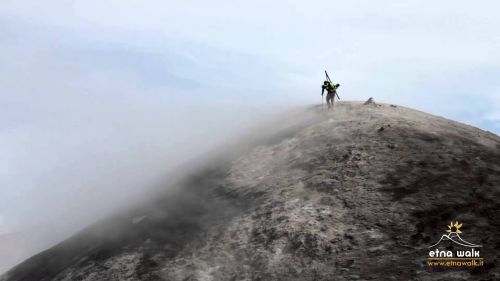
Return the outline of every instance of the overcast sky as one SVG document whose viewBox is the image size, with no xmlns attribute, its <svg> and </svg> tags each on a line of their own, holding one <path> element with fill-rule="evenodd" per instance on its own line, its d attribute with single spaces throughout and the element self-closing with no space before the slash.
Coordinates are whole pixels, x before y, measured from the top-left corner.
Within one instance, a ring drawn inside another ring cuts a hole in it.
<svg viewBox="0 0 500 281">
<path fill-rule="evenodd" d="M 69 0 L 2 0 L 0 11 L 0 233 L 15 231 L 27 226 L 42 224 L 80 224 L 71 221 L 74 214 L 88 212 L 85 223 L 111 203 L 140 192 L 137 188 L 172 166 L 223 139 L 227 133 L 241 131 L 259 115 L 280 107 L 320 103 L 320 88 L 324 69 L 328 69 L 333 79 L 341 84 L 339 95 L 346 100 L 364 100 L 371 96 L 380 101 L 408 106 L 500 133 L 500 5 L 498 1 L 251 1 Z"/>
</svg>

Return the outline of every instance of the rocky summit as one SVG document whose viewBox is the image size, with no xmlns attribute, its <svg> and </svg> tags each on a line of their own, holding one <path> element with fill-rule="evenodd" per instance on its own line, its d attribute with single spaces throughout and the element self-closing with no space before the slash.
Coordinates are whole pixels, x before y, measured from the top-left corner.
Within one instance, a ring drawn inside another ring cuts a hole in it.
<svg viewBox="0 0 500 281">
<path fill-rule="evenodd" d="M 215 157 L 151 199 L 85 229 L 73 237 L 27 260 L 0 277 L 0 281 L 141 280 L 217 281 L 222 280 L 281 280 L 285 281 L 346 280 L 500 280 L 500 274 L 500 137 L 467 125 L 400 106 L 376 103 L 372 98 L 368 103 L 343 102 L 336 104 L 332 112 L 316 107 L 293 112 L 294 120 L 303 120 L 285 130 L 276 124 L 258 132 L 260 139 L 232 153 L 221 152 L 222 157 Z M 455 268 L 430 267 L 427 263 L 429 248 L 445 233 L 451 221 L 463 223 L 461 238 L 482 246 L 480 250 L 484 266 Z"/>
</svg>

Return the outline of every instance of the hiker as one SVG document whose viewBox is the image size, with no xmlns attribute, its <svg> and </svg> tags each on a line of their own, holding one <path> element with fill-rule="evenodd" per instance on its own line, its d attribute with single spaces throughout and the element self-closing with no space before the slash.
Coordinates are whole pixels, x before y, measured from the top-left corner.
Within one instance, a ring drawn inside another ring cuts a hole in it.
<svg viewBox="0 0 500 281">
<path fill-rule="evenodd" d="M 327 91 L 326 100 L 327 101 L 328 109 L 333 109 L 333 105 L 336 94 L 337 96 L 336 89 L 341 85 L 339 84 L 334 84 L 331 82 L 327 80 L 325 80 L 322 86 L 322 92 L 321 94 L 323 98 L 324 93 L 325 89 Z"/>
</svg>

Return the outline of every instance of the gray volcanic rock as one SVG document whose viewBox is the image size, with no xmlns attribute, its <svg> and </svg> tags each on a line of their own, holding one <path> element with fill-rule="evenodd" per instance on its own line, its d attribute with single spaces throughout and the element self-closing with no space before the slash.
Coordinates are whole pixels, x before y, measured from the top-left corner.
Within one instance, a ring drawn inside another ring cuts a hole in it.
<svg viewBox="0 0 500 281">
<path fill-rule="evenodd" d="M 4 281 L 53 280 L 327 280 L 500 280 L 499 260 L 500 238 L 500 137 L 470 126 L 402 107 L 380 104 L 376 106 L 340 102 L 331 113 L 313 108 L 317 115 L 284 136 L 279 134 L 234 158 L 227 159 L 195 173 L 152 202 L 102 221 L 64 242 L 35 256 L 14 268 L 0 279 Z M 485 267 L 457 269 L 436 269 L 426 267 L 427 248 L 443 235 L 450 220 L 462 222 L 464 235 L 484 247 L 480 250 L 486 262 Z"/>
<path fill-rule="evenodd" d="M 366 101 L 365 101 L 364 105 L 372 105 L 376 106 L 377 105 L 374 100 L 373 97 L 371 97 Z"/>
</svg>

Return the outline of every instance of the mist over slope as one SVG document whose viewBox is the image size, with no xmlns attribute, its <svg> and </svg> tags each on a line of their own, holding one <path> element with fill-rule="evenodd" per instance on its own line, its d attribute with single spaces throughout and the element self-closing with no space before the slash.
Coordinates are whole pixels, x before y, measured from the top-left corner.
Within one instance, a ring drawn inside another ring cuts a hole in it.
<svg viewBox="0 0 500 281">
<path fill-rule="evenodd" d="M 399 106 L 343 102 L 338 104 L 333 112 L 326 112 L 317 107 L 293 113 L 294 125 L 282 127 L 286 122 L 273 124 L 260 131 L 259 138 L 248 136 L 242 145 L 227 146 L 229 151 L 198 165 L 191 174 L 177 181 L 175 186 L 136 207 L 99 222 L 67 240 L 31 258 L 9 271 L 0 280 L 322 280 L 440 280 L 496 279 L 500 278 L 498 262 L 500 219 L 496 214 L 500 204 L 496 200 L 500 195 L 500 138 L 493 134 L 456 122 Z M 467 235 L 485 247 L 481 250 L 488 266 L 467 271 L 431 270 L 424 264 L 429 247 L 443 232 L 450 220 L 464 221 Z"/>
</svg>

